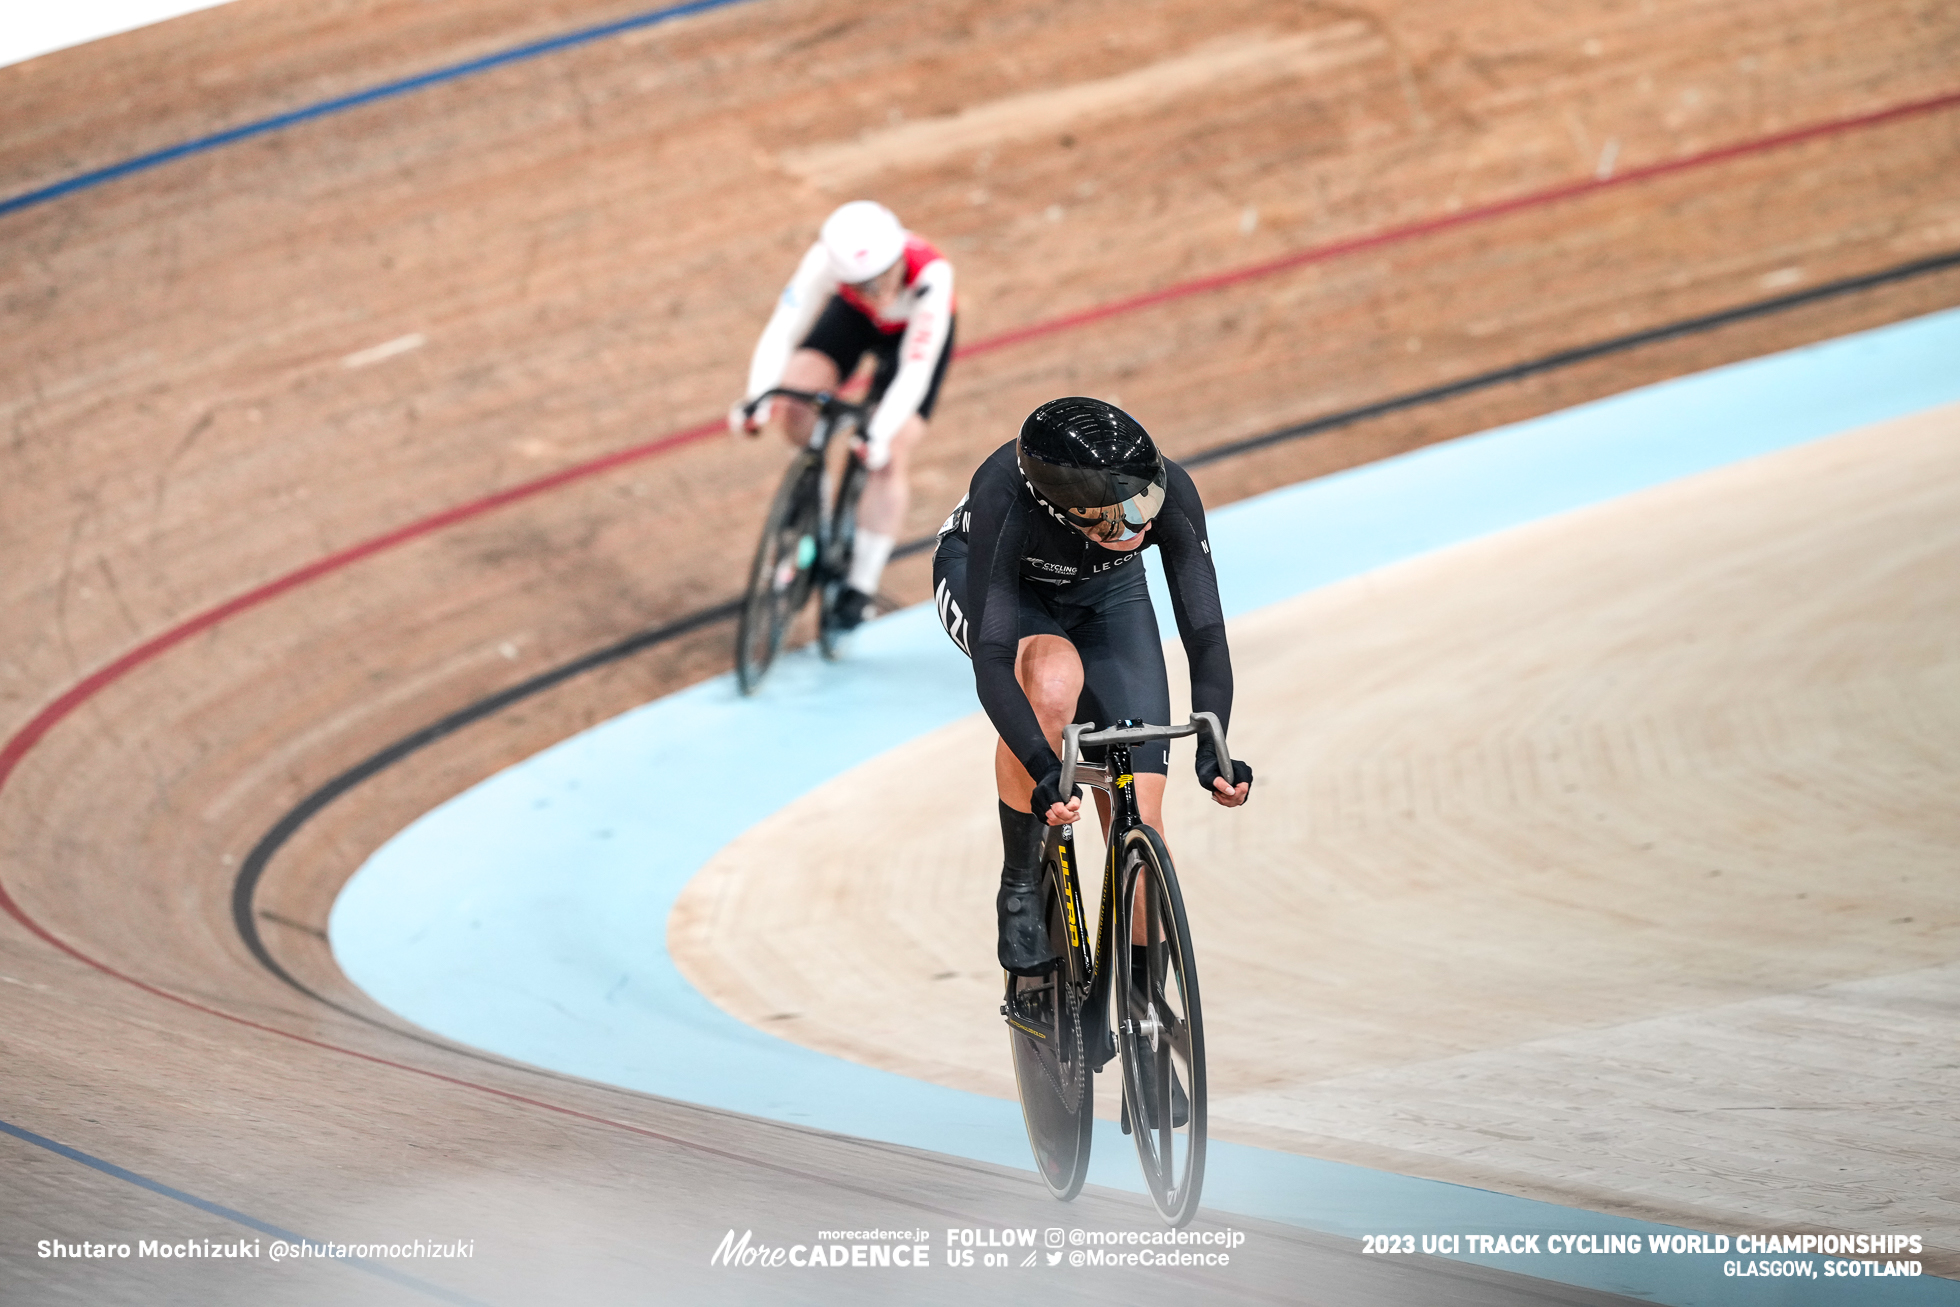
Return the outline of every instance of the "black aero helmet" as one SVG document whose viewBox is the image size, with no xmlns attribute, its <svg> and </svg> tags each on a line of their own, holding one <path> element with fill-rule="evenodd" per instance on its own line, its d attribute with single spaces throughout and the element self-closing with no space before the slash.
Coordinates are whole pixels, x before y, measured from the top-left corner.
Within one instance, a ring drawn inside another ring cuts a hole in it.
<svg viewBox="0 0 1960 1307">
<path fill-rule="evenodd" d="M 1128 536 L 1155 517 L 1164 502 L 1166 482 L 1163 460 L 1149 434 L 1133 417 L 1113 405 L 1086 397 L 1062 397 L 1040 405 L 1023 421 L 1017 448 L 1019 467 L 1031 490 L 1051 513 L 1099 539 Z"/>
</svg>

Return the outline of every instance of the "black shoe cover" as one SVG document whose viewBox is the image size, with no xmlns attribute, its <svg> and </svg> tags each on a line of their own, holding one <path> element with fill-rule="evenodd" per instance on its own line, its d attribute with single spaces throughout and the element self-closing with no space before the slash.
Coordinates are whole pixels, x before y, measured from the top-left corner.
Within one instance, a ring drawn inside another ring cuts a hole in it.
<svg viewBox="0 0 1960 1307">
<path fill-rule="evenodd" d="M 1049 941 L 1043 911 L 1041 853 L 1046 827 L 1039 818 L 998 803 L 1004 854 L 997 904 L 999 935 L 997 950 L 999 965 L 1013 974 L 1039 978 L 1053 969 L 1059 960 Z"/>
<path fill-rule="evenodd" d="M 831 631 L 841 634 L 855 630 L 871 612 L 874 602 L 872 597 L 846 586 L 838 591 L 828 618 L 828 626 Z"/>
<path fill-rule="evenodd" d="M 997 896 L 997 910 L 999 929 L 997 952 L 999 963 L 1005 970 L 1021 976 L 1038 977 L 1047 974 L 1060 962 L 1050 943 L 1037 886 L 1011 883 L 1004 879 Z"/>
</svg>

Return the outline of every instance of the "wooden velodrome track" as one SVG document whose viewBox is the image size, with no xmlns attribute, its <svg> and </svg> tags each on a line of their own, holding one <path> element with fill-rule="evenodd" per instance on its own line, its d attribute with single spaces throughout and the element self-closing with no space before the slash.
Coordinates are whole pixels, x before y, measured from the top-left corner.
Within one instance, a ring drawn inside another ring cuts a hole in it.
<svg viewBox="0 0 1960 1307">
<path fill-rule="evenodd" d="M 916 481 L 911 535 L 925 533 L 1028 406 L 1061 390 L 1117 397 L 1183 458 L 1270 430 L 1628 335 L 1891 270 L 1894 278 L 1487 386 L 1206 465 L 1200 485 L 1213 503 L 1636 384 L 1960 302 L 1960 273 L 1927 263 L 1960 247 L 1960 23 L 1941 5 L 1642 3 L 1554 26 L 1533 6 L 1413 3 L 1382 11 L 1197 3 L 876 7 L 757 0 L 494 67 L 0 212 L 5 307 L 0 595 L 0 1001 L 0 1157 L 0 1288 L 9 1301 L 345 1301 L 446 1292 L 485 1301 L 610 1301 L 735 1294 L 705 1263 L 728 1226 L 1042 1224 L 1053 1210 L 1022 1175 L 756 1123 L 491 1063 L 411 1037 L 336 974 L 321 933 L 332 895 L 370 849 L 434 803 L 569 732 L 726 666 L 725 626 L 673 638 L 457 730 L 312 815 L 264 871 L 251 922 L 276 966 L 338 1007 L 308 999 L 253 956 L 233 917 L 240 863 L 299 802 L 401 738 L 518 682 L 731 597 L 781 451 L 684 440 L 492 505 L 488 498 L 712 422 L 729 401 L 774 288 L 830 203 L 866 190 L 945 245 L 961 267 L 961 358 Z M 641 11 L 629 5 L 346 3 L 327 10 L 247 1 L 0 71 L 0 197 L 11 197 L 237 125 Z M 474 1238 L 471 1263 L 401 1263 L 408 1285 L 346 1267 L 45 1261 L 35 1239 L 237 1237 L 229 1213 L 321 1238 Z M 1206 1297 L 1517 1301 L 1529 1286 L 1455 1267 L 1382 1268 L 1335 1242 L 1274 1228 L 1233 1276 L 1202 1281 Z M 1860 918 L 1842 949 L 1896 950 L 1898 972 L 1950 960 L 1951 902 L 1931 892 L 1909 943 Z M 1427 1162 L 1431 1173 L 1538 1193 L 1558 1188 L 1511 1157 L 1484 1167 L 1471 1149 Z M 1716 1218 L 1719 1204 L 1637 1199 L 1606 1181 L 1567 1200 Z M 809 1296 L 910 1296 L 901 1282 L 844 1273 Z M 1356 1039 L 1329 1051 L 1327 1077 L 1387 1075 Z M 1191 1294 L 1191 1284 L 1080 1282 L 1084 1298 Z M 1072 1221 L 1138 1222 L 1134 1200 L 1090 1194 Z M 1410 1140 L 1372 1129 L 1367 1160 L 1409 1166 Z M 887 584 L 904 601 L 926 594 L 918 557 Z M 1114 87 L 1090 108 L 1061 87 Z M 1619 972 L 1578 988 L 1603 1003 Z M 1863 954 L 1828 978 L 1876 974 Z M 1951 1241 L 1928 1264 L 1960 1270 Z"/>
</svg>

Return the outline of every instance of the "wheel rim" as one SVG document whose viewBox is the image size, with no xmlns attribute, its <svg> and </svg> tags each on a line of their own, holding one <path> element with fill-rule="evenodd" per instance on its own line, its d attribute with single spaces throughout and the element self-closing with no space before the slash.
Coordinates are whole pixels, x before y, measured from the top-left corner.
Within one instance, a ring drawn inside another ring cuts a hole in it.
<svg viewBox="0 0 1960 1307">
<path fill-rule="evenodd" d="M 1128 933 L 1123 934 L 1115 985 L 1118 1037 L 1123 1060 L 1125 1102 L 1146 1181 L 1160 1213 L 1175 1226 L 1185 1224 L 1196 1212 L 1202 1184 L 1206 1136 L 1206 1104 L 1201 1013 L 1187 927 L 1174 883 L 1159 874 L 1153 849 L 1135 835 L 1125 851 L 1119 883 L 1125 904 L 1133 904 L 1137 881 L 1144 882 L 1143 918 L 1149 944 L 1146 950 L 1147 975 L 1135 975 Z"/>
</svg>

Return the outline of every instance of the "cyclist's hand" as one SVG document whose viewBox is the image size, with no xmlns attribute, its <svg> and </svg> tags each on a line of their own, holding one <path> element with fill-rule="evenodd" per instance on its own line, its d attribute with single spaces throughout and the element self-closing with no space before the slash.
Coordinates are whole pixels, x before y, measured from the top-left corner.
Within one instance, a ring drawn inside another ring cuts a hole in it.
<svg viewBox="0 0 1960 1307">
<path fill-rule="evenodd" d="M 1227 807 L 1241 806 L 1247 801 L 1253 779 L 1252 769 L 1242 761 L 1232 760 L 1233 783 L 1228 783 L 1222 775 L 1213 758 L 1208 755 L 1199 758 L 1198 769 L 1200 783 L 1209 791 L 1214 802 Z"/>
<path fill-rule="evenodd" d="M 1061 773 L 1058 765 L 1036 783 L 1032 792 L 1030 805 L 1032 813 L 1050 826 L 1073 824 L 1080 816 L 1081 802 L 1080 787 L 1072 787 L 1073 792 L 1064 803 L 1060 790 Z"/>
</svg>

